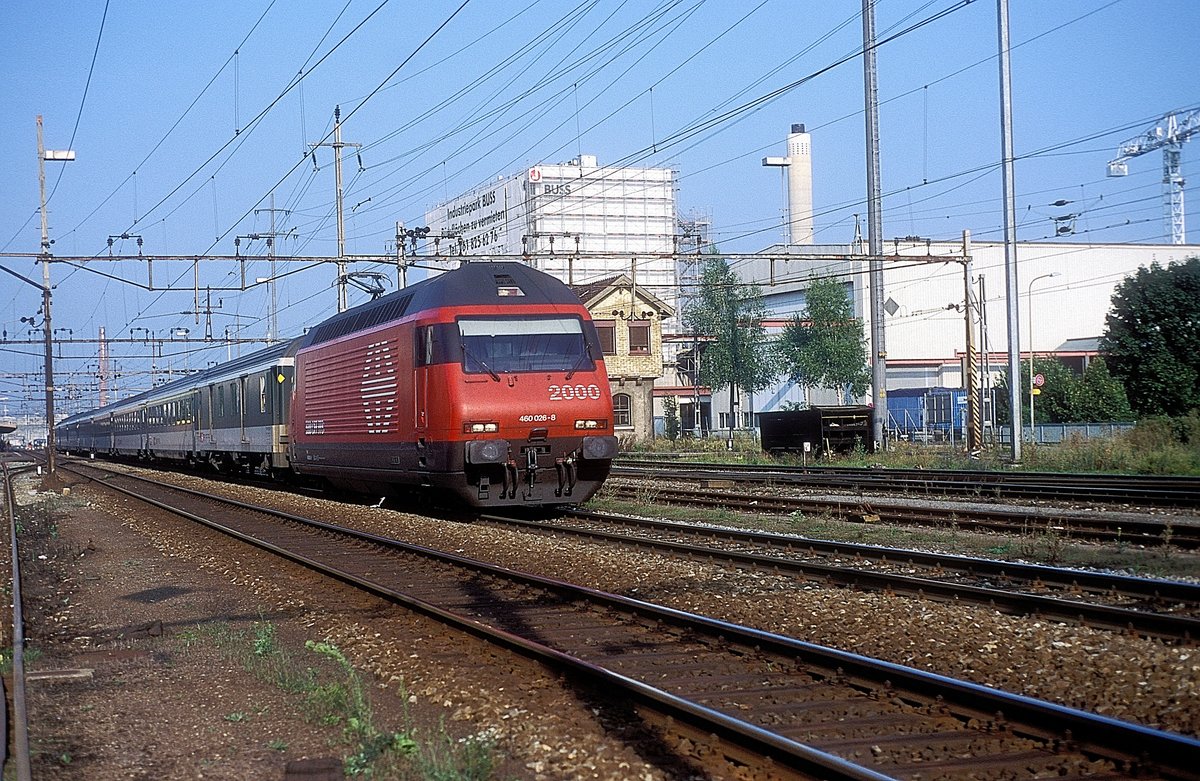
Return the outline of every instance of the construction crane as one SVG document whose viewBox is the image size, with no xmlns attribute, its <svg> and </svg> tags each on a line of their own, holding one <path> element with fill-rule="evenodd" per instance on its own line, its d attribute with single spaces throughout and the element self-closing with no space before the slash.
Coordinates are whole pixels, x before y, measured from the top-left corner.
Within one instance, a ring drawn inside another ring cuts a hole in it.
<svg viewBox="0 0 1200 781">
<path fill-rule="evenodd" d="M 1184 181 L 1181 170 L 1181 156 L 1183 143 L 1200 130 L 1200 108 L 1182 113 L 1168 113 L 1153 126 L 1138 136 L 1124 142 L 1118 148 L 1118 157 L 1108 163 L 1108 176 L 1124 176 L 1128 174 L 1127 160 L 1159 149 L 1163 151 L 1164 214 L 1167 232 L 1173 244 L 1186 244 L 1184 201 Z"/>
</svg>

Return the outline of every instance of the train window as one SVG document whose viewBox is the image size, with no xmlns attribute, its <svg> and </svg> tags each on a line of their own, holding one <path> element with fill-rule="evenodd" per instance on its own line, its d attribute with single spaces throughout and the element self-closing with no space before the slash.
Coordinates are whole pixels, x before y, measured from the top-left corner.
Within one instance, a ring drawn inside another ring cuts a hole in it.
<svg viewBox="0 0 1200 781">
<path fill-rule="evenodd" d="M 613 394 L 614 427 L 629 427 L 632 425 L 631 420 L 631 395 L 623 393 Z"/>
<path fill-rule="evenodd" d="M 259 377 L 259 409 L 260 413 L 267 413 L 267 378 L 265 375 Z"/>
<path fill-rule="evenodd" d="M 432 361 L 432 341 L 430 328 L 427 326 L 420 326 L 414 329 L 414 362 L 416 366 L 424 366 L 429 365 Z"/>
<path fill-rule="evenodd" d="M 218 406 L 217 415 L 220 416 L 224 416 L 225 412 L 224 395 L 224 386 L 218 386 L 217 391 L 217 408 Z"/>
<path fill-rule="evenodd" d="M 585 338 L 581 322 L 577 317 L 513 318 L 461 318 L 458 323 L 464 370 L 470 373 L 502 373 L 544 371 L 559 371 L 570 372 L 593 369 L 595 365 Z"/>
<path fill-rule="evenodd" d="M 631 355 L 645 355 L 650 353 L 650 327 L 648 322 L 630 322 L 628 326 L 629 334 L 629 351 Z"/>
<path fill-rule="evenodd" d="M 604 355 L 612 355 L 616 353 L 615 344 L 615 324 L 613 320 L 594 320 L 593 323 L 596 329 L 601 349 Z"/>
</svg>

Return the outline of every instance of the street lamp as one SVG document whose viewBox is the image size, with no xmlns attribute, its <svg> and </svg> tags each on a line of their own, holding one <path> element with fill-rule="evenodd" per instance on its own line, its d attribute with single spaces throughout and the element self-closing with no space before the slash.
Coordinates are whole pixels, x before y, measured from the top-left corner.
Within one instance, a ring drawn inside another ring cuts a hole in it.
<svg viewBox="0 0 1200 781">
<path fill-rule="evenodd" d="M 75 159 L 74 150 L 47 150 L 44 145 L 42 115 L 36 115 L 38 163 L 40 203 L 42 280 L 45 352 L 45 376 L 47 469 L 50 476 L 56 473 L 54 393 L 51 313 L 50 254 L 51 242 L 49 238 L 46 207 L 44 162 L 48 160 L 67 162 Z"/>
<path fill-rule="evenodd" d="M 1030 348 L 1029 369 L 1030 394 L 1029 399 L 1029 414 L 1031 430 L 1031 438 L 1035 437 L 1034 398 L 1035 398 L 1034 375 L 1033 308 L 1032 290 L 1034 283 L 1042 279 L 1061 276 L 1059 272 L 1051 272 L 1036 277 L 1030 281 L 1027 292 L 1029 315 L 1029 344 Z"/>
</svg>

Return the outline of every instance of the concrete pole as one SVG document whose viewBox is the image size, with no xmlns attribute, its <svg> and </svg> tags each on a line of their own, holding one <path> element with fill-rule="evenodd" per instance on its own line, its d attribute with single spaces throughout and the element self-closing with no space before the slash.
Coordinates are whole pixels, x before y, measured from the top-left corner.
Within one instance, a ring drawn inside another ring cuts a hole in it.
<svg viewBox="0 0 1200 781">
<path fill-rule="evenodd" d="M 1019 286 L 1016 253 L 1016 228 L 1011 103 L 1011 81 L 1009 51 L 1008 0 L 998 0 L 1000 90 L 1003 194 L 1004 198 L 1003 215 L 1006 281 L 1008 348 L 1008 398 L 1011 426 L 1011 462 L 1018 465 L 1021 460 L 1021 414 L 1020 381 Z"/>
<path fill-rule="evenodd" d="M 47 465 L 48 475 L 54 475 L 56 470 L 55 408 L 52 341 L 50 266 L 50 246 L 46 205 L 44 163 L 45 155 L 42 115 L 36 117 L 39 187 L 40 197 L 42 281 L 43 301 L 42 305 L 44 321 L 44 370 L 45 388 Z"/>
<path fill-rule="evenodd" d="M 340 116 L 340 106 L 336 106 L 335 111 L 334 138 L 333 146 L 334 155 L 336 201 L 337 243 L 337 272 L 338 276 L 337 283 L 338 298 L 337 309 L 339 313 L 345 311 L 348 307 L 346 281 L 346 263 L 343 259 L 345 255 L 345 245 L 343 202 L 343 191 L 341 157 L 342 144 L 341 139 Z"/>
<path fill-rule="evenodd" d="M 877 85 L 875 50 L 874 0 L 863 0 L 863 32 L 867 158 L 868 238 L 871 325 L 873 412 L 874 439 L 877 449 L 886 449 L 888 416 L 886 389 L 886 356 L 883 264 L 880 258 L 882 254 L 881 177 L 880 172 Z"/>
</svg>

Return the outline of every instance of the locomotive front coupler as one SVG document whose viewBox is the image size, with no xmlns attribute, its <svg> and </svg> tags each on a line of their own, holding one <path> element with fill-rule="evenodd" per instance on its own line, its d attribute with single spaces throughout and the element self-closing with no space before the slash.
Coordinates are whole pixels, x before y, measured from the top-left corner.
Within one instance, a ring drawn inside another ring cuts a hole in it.
<svg viewBox="0 0 1200 781">
<path fill-rule="evenodd" d="M 573 493 L 573 489 L 577 481 L 574 459 L 571 455 L 566 457 L 557 459 L 555 464 L 558 480 L 558 487 L 555 494 L 557 496 L 569 496 Z"/>
<path fill-rule="evenodd" d="M 502 492 L 501 497 L 511 499 L 515 497 L 516 487 L 518 480 L 517 467 L 514 459 L 509 459 L 504 465 L 504 473 Z"/>
<path fill-rule="evenodd" d="M 532 447 L 526 451 L 526 477 L 527 485 L 531 491 L 535 485 L 537 473 L 539 468 L 537 461 L 537 452 Z"/>
</svg>

